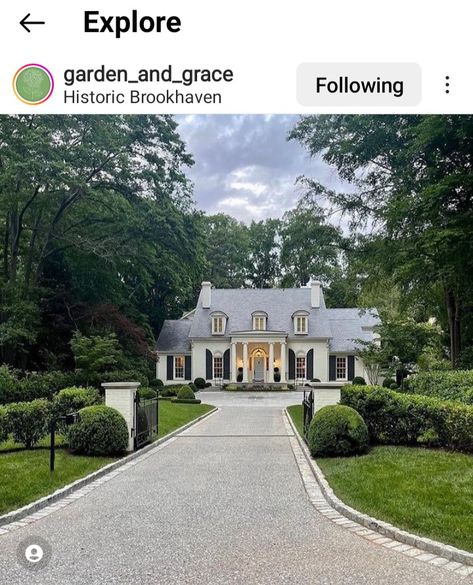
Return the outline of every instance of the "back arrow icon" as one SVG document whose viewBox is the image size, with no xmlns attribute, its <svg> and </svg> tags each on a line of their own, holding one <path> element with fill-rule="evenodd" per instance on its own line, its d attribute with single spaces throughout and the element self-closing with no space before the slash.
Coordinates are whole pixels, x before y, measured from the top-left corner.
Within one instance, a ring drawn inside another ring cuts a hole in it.
<svg viewBox="0 0 473 585">
<path fill-rule="evenodd" d="M 29 13 L 20 21 L 20 25 L 29 33 L 31 32 L 28 26 L 45 24 L 45 22 L 43 21 L 30 21 L 26 20 L 32 15 Z"/>
</svg>

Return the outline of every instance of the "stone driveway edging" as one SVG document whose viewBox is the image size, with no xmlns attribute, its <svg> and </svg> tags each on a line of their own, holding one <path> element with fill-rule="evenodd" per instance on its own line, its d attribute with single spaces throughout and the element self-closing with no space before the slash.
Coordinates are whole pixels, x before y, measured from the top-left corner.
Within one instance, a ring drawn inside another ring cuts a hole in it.
<svg viewBox="0 0 473 585">
<path fill-rule="evenodd" d="M 405 544 L 418 548 L 453 561 L 468 565 L 473 566 L 473 554 L 458 548 L 438 542 L 428 538 L 415 535 L 400 529 L 386 522 L 382 521 L 360 512 L 343 503 L 334 493 L 320 468 L 312 457 L 306 444 L 299 433 L 286 409 L 283 409 L 288 420 L 309 465 L 319 485 L 323 495 L 330 505 L 340 513 L 349 519 L 361 525 L 382 535 Z"/>
<path fill-rule="evenodd" d="M 213 409 L 148 445 L 137 451 L 125 456 L 118 460 L 103 467 L 98 470 L 63 487 L 48 495 L 7 514 L 0 516 L 0 527 L 16 522 L 60 500 L 74 492 L 130 462 L 141 457 L 174 437 L 202 420 L 215 413 L 219 410 L 216 406 Z"/>
</svg>

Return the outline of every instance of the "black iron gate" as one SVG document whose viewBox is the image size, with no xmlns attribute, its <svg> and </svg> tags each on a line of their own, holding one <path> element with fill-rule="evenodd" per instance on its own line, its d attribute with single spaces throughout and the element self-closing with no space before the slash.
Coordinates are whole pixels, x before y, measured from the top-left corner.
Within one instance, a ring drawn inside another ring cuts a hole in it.
<svg viewBox="0 0 473 585">
<path fill-rule="evenodd" d="M 154 435 L 158 433 L 158 421 L 159 403 L 158 398 L 146 399 L 140 399 L 138 395 L 135 398 L 135 408 L 134 421 L 135 435 L 134 439 L 135 445 L 135 449 L 138 449 L 144 445 L 152 441 Z"/>
<path fill-rule="evenodd" d="M 303 406 L 303 423 L 304 437 L 307 437 L 308 430 L 313 417 L 314 411 L 314 394 L 313 390 L 309 391 L 304 391 Z"/>
</svg>

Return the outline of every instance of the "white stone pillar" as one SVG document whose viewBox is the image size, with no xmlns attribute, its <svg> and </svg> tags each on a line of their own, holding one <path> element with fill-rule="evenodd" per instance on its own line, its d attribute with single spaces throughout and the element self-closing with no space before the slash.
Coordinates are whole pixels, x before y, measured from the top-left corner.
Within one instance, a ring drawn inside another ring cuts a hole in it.
<svg viewBox="0 0 473 585">
<path fill-rule="evenodd" d="M 281 342 L 280 350 L 281 354 L 280 364 L 281 364 L 280 370 L 281 376 L 281 380 L 282 384 L 287 382 L 286 373 L 286 351 L 287 351 L 285 342 Z"/>
<path fill-rule="evenodd" d="M 117 410 L 124 418 L 127 424 L 128 430 L 128 450 L 133 452 L 134 448 L 135 427 L 134 429 L 134 413 L 136 392 L 141 383 L 138 382 L 115 382 L 111 383 L 102 383 L 102 386 L 105 390 L 105 404 Z"/>
<path fill-rule="evenodd" d="M 237 378 L 236 359 L 236 343 L 232 341 L 231 345 L 230 354 L 230 381 L 231 383 L 235 383 Z"/>
<path fill-rule="evenodd" d="M 248 382 L 248 343 L 244 341 L 243 346 L 243 382 L 246 383 Z"/>
<path fill-rule="evenodd" d="M 269 363 L 268 382 L 273 384 L 274 380 L 274 343 L 270 341 L 269 346 Z"/>
</svg>

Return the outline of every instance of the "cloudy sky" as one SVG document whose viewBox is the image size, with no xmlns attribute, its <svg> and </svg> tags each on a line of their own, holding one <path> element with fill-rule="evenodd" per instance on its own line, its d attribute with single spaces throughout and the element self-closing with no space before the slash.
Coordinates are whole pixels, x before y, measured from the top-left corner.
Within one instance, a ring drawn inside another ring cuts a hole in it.
<svg viewBox="0 0 473 585">
<path fill-rule="evenodd" d="M 194 194 L 197 206 L 210 214 L 224 212 L 246 222 L 272 217 L 280 217 L 288 209 L 294 207 L 302 192 L 295 184 L 298 175 L 310 176 L 333 188 L 341 187 L 336 171 L 319 159 L 311 159 L 303 148 L 296 142 L 286 140 L 287 135 L 297 122 L 298 116 L 277 115 L 271 116 L 250 115 L 230 116 L 207 115 L 191 116 L 177 116 L 180 132 L 195 160 L 195 164 L 188 173 L 195 186 Z"/>
</svg>

